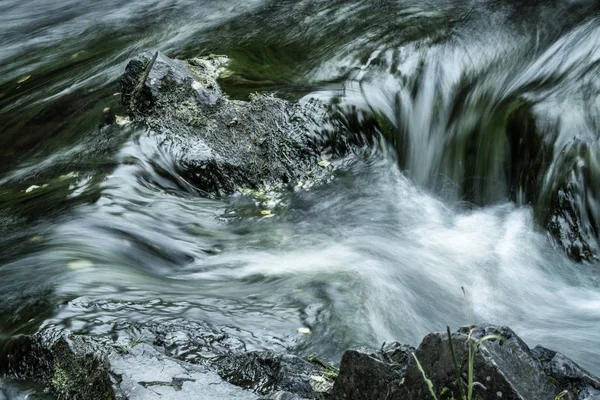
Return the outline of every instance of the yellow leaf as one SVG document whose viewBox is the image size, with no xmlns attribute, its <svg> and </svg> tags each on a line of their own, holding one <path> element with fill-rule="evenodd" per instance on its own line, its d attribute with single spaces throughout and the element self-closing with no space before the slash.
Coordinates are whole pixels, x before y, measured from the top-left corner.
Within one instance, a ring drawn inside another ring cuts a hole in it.
<svg viewBox="0 0 600 400">
<path fill-rule="evenodd" d="M 301 327 L 297 329 L 298 332 L 304 334 L 310 334 L 311 332 L 311 330 L 309 328 L 305 327 Z"/>
<path fill-rule="evenodd" d="M 37 185 L 32 185 L 26 189 L 25 192 L 25 193 L 29 193 L 41 187 Z"/>
<path fill-rule="evenodd" d="M 273 215 L 271 210 L 262 210 L 261 213 L 263 215 L 268 216 Z"/>
<path fill-rule="evenodd" d="M 301 187 L 305 184 L 301 181 L 300 181 L 297 183 L 297 187 Z"/>
<path fill-rule="evenodd" d="M 20 84 L 25 82 L 31 78 L 31 75 L 27 75 L 29 76 L 21 77 L 23 78 L 19 79 L 17 83 Z"/>
<path fill-rule="evenodd" d="M 332 164 L 329 161 L 323 160 L 319 162 L 318 161 L 318 165 L 322 167 L 326 167 Z"/>
</svg>

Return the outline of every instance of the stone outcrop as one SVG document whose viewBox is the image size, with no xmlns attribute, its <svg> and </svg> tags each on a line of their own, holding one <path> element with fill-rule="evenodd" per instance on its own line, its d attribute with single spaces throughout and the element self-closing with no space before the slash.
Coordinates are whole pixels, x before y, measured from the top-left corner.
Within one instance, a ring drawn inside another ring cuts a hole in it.
<svg viewBox="0 0 600 400">
<path fill-rule="evenodd" d="M 462 388 L 467 394 L 469 341 L 475 353 L 473 367 L 473 398 L 484 400 L 517 400 L 554 399 L 558 396 L 563 399 L 592 400 L 600 399 L 598 388 L 598 379 L 561 354 L 541 347 L 531 350 L 510 328 L 487 325 L 479 325 L 474 328 L 469 340 L 469 328 L 462 328 L 452 334 L 451 341 L 459 367 Z M 350 350 L 344 354 L 333 390 L 333 399 L 433 399 L 422 372 L 432 381 L 432 389 L 438 399 L 460 399 L 461 393 L 457 383 L 457 373 L 447 333 L 432 333 L 427 335 L 412 356 L 410 349 L 400 349 L 400 355 L 397 361 L 382 357 L 383 353 L 370 353 L 362 351 Z M 423 372 L 417 366 L 418 359 Z M 477 344 L 483 338 L 487 338 Z"/>
<path fill-rule="evenodd" d="M 273 186 L 291 184 L 306 180 L 317 181 L 327 176 L 327 168 L 319 168 L 322 147 L 318 142 L 316 133 L 326 125 L 325 116 L 326 107 L 316 101 L 304 105 L 294 104 L 270 95 L 255 95 L 248 101 L 229 100 L 222 92 L 217 82 L 219 70 L 228 60 L 224 57 L 197 58 L 186 61 L 172 60 L 161 53 L 145 53 L 129 62 L 121 79 L 122 101 L 133 120 L 145 125 L 158 140 L 162 148 L 175 159 L 177 172 L 182 177 L 180 185 L 207 197 L 217 197 L 231 194 L 241 188 L 255 188 L 265 185 Z"/>
<path fill-rule="evenodd" d="M 131 330 L 143 333 L 143 339 L 136 339 L 127 343 L 115 342 L 111 338 L 75 335 L 49 328 L 34 335 L 23 337 L 3 349 L 0 371 L 11 377 L 39 382 L 59 398 L 88 399 L 258 399 L 283 400 L 314 399 L 329 400 L 372 399 L 433 399 L 423 375 L 432 381 L 432 389 L 438 399 L 460 399 L 456 370 L 447 333 L 428 334 L 417 349 L 397 343 L 386 344 L 376 351 L 361 348 L 347 350 L 343 355 L 338 372 L 321 361 L 303 359 L 296 356 L 265 351 L 246 352 L 238 346 L 238 342 L 192 322 L 180 322 L 131 326 Z M 531 350 L 510 328 L 480 325 L 473 328 L 470 339 L 468 327 L 452 333 L 451 342 L 459 365 L 461 384 L 467 393 L 469 341 L 474 352 L 473 375 L 473 399 L 490 400 L 526 400 L 547 399 L 600 400 L 600 380 L 560 353 L 539 346 Z M 164 331 L 182 333 L 165 340 Z M 211 349 L 209 337 L 220 343 Z M 417 358 L 423 371 L 418 368 Z"/>
</svg>

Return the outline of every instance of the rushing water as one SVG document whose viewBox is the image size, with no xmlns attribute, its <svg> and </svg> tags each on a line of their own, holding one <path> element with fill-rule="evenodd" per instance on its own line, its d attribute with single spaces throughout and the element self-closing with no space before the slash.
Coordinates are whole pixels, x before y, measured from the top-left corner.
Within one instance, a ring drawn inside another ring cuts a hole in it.
<svg viewBox="0 0 600 400">
<path fill-rule="evenodd" d="M 451 1 L 224 1 L 160 0 L 110 1 L 92 4 L 71 0 L 4 0 L 0 5 L 0 296 L 0 338 L 37 330 L 41 324 L 56 324 L 76 331 L 105 334 L 110 323 L 122 320 L 145 321 L 183 318 L 205 321 L 243 339 L 250 348 L 269 348 L 302 354 L 317 353 L 336 360 L 347 346 L 397 340 L 415 345 L 426 332 L 467 324 L 461 286 L 468 292 L 473 321 L 509 325 L 531 345 L 540 343 L 565 353 L 595 373 L 600 373 L 600 271 L 593 256 L 584 264 L 571 261 L 544 225 L 551 199 L 565 175 L 574 191 L 565 195 L 580 211 L 580 226 L 591 250 L 597 250 L 598 225 L 600 102 L 600 16 L 596 1 Z M 316 97 L 333 104 L 351 135 L 375 135 L 357 155 L 335 161 L 337 179 L 325 186 L 291 191 L 284 200 L 286 212 L 273 218 L 227 219 L 238 199 L 207 200 L 178 189 L 175 157 L 140 128 L 107 126 L 106 115 L 120 110 L 116 81 L 128 58 L 148 48 L 181 57 L 213 53 L 230 55 L 233 75 L 222 82 L 228 94 L 242 99 L 252 92 L 274 92 L 293 101 Z M 527 148 L 545 148 L 544 162 L 521 162 L 531 154 L 521 150 L 523 142 Z M 526 122 L 532 120 L 540 139 L 531 139 Z M 299 334 L 298 327 L 310 327 L 311 334 Z"/>
</svg>

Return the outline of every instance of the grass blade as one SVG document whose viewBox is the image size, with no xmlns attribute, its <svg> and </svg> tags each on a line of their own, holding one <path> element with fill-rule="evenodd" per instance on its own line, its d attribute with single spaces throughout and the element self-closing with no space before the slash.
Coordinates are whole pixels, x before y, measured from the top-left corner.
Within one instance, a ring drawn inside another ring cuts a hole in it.
<svg viewBox="0 0 600 400">
<path fill-rule="evenodd" d="M 461 369 L 458 363 L 457 359 L 452 340 L 451 329 L 449 325 L 447 325 L 447 331 L 450 349 L 455 369 L 456 375 L 456 383 L 459 389 L 460 393 L 460 400 L 466 400 L 466 399 L 462 383 L 461 373 Z"/>
<path fill-rule="evenodd" d="M 426 374 L 421 365 L 418 359 L 415 354 L 416 353 L 412 353 L 413 358 L 415 359 L 416 363 L 418 369 L 421 373 L 430 393 L 434 400 L 438 400 L 434 390 L 432 381 L 431 380 L 427 378 Z"/>
<path fill-rule="evenodd" d="M 473 386 L 474 364 L 474 359 L 475 353 L 473 348 L 472 339 L 472 335 L 473 331 L 472 327 L 469 331 L 468 340 L 467 338 L 468 344 L 468 353 L 469 351 L 468 360 L 468 381 L 467 396 L 467 400 L 472 400 Z"/>
</svg>

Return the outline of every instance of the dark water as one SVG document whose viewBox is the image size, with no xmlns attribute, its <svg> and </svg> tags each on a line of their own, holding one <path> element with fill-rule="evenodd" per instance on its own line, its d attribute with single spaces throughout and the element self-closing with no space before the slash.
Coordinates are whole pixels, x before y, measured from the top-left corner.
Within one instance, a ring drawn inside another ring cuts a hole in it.
<svg viewBox="0 0 600 400">
<path fill-rule="evenodd" d="M 346 347 L 359 344 L 375 346 L 392 339 L 416 345 L 425 332 L 468 323 L 460 287 L 468 291 L 473 320 L 509 325 L 531 345 L 542 343 L 565 353 L 593 372 L 600 373 L 600 271 L 593 257 L 583 264 L 571 261 L 543 223 L 552 195 L 565 177 L 579 195 L 568 198 L 580 211 L 582 232 L 592 250 L 597 250 L 600 182 L 600 13 L 596 1 L 428 1 L 242 1 L 143 0 L 94 2 L 4 0 L 0 6 L 0 337 L 6 338 L 53 323 L 76 331 L 106 334 L 110 323 L 184 318 L 205 321 L 243 339 L 250 348 L 266 348 L 338 358 Z M 375 120 L 383 140 L 374 140 L 358 156 L 336 161 L 337 173 L 334 183 L 270 199 L 287 211 L 275 217 L 229 221 L 227 214 L 237 199 L 207 200 L 177 190 L 176 158 L 140 128 L 104 125 L 107 116 L 120 112 L 117 80 L 128 58 L 146 49 L 164 51 L 168 56 L 187 57 L 211 53 L 230 55 L 232 75 L 222 81 L 229 95 L 241 99 L 253 92 L 275 92 L 286 98 L 303 101 L 314 96 L 332 103 L 356 134 L 368 134 Z M 522 144 L 546 148 L 544 163 L 522 164 Z M 513 143 L 504 133 L 516 123 L 523 135 Z M 526 135 L 535 126 L 538 143 Z M 299 327 L 310 327 L 311 334 L 298 333 Z"/>
</svg>

